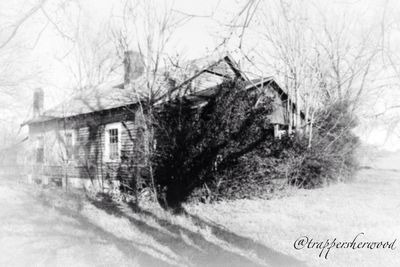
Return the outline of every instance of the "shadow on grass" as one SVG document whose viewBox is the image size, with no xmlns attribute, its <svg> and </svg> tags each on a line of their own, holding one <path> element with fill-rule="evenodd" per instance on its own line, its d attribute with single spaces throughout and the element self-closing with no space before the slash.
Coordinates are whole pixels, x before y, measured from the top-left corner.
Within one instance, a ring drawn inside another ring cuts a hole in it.
<svg viewBox="0 0 400 267">
<path fill-rule="evenodd" d="M 240 249 L 253 251 L 256 255 L 270 266 L 300 266 L 298 267 L 306 266 L 306 264 L 292 257 L 279 252 L 273 249 L 267 247 L 249 238 L 241 236 L 227 230 L 213 222 L 208 222 L 195 215 L 191 214 L 184 210 L 185 215 L 190 218 L 197 225 L 202 228 L 208 227 L 215 236 L 220 239 L 228 243 L 233 244 Z"/>
<path fill-rule="evenodd" d="M 255 266 L 306 266 L 304 263 L 290 256 L 281 253 L 255 242 L 249 238 L 243 237 L 226 230 L 215 224 L 207 222 L 196 216 L 190 214 L 184 211 L 184 215 L 196 225 L 203 229 L 209 229 L 214 236 L 212 242 L 208 240 L 198 231 L 194 232 L 186 228 L 159 217 L 154 213 L 143 209 L 133 204 L 129 205 L 130 209 L 128 213 L 123 207 L 104 197 L 101 201 L 91 201 L 93 205 L 115 216 L 126 218 L 136 227 L 142 232 L 149 236 L 160 244 L 167 247 L 177 255 L 181 257 L 184 264 L 191 266 Z M 145 221 L 154 221 L 160 226 L 158 227 L 151 225 Z M 128 214 L 131 212 L 140 216 L 141 220 Z M 248 257 L 249 253 L 257 257 Z"/>
<path fill-rule="evenodd" d="M 160 258 L 143 251 L 149 248 L 141 244 L 134 242 L 134 241 L 118 237 L 100 227 L 81 214 L 77 211 L 62 207 L 58 207 L 53 205 L 45 199 L 42 198 L 41 201 L 42 204 L 53 208 L 57 211 L 64 215 L 66 215 L 76 219 L 79 224 L 79 228 L 86 231 L 90 231 L 94 232 L 96 236 L 105 241 L 105 244 L 112 244 L 116 246 L 126 257 L 132 259 L 140 265 L 138 266 L 175 266 Z M 158 255 L 162 255 L 164 258 L 169 259 L 173 262 L 175 261 L 164 253 L 160 251 L 155 248 L 150 248 L 153 251 L 157 252 Z"/>
</svg>

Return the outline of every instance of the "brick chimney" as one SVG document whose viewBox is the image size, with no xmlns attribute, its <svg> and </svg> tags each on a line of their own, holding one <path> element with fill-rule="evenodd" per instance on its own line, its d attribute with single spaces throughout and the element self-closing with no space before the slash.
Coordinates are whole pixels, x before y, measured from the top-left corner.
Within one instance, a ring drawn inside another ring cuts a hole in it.
<svg viewBox="0 0 400 267">
<path fill-rule="evenodd" d="M 140 53 L 129 50 L 124 53 L 124 87 L 125 87 L 129 84 L 134 80 L 140 77 L 144 72 L 145 66 L 142 58 L 140 54 Z"/>
<path fill-rule="evenodd" d="M 34 117 L 38 117 L 41 115 L 42 115 L 44 104 L 44 93 L 42 88 L 37 88 L 34 90 L 33 99 L 33 115 Z"/>
</svg>

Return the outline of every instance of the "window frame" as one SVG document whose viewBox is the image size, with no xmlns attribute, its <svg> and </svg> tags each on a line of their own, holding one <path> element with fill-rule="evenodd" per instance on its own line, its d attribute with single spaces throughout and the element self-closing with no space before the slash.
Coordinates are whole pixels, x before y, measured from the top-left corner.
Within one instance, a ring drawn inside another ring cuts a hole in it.
<svg viewBox="0 0 400 267">
<path fill-rule="evenodd" d="M 38 164 L 43 164 L 45 161 L 45 148 L 44 135 L 37 135 L 35 139 L 35 163 Z M 41 152 L 41 157 L 39 157 L 39 149 Z M 41 160 L 38 159 L 40 158 Z"/>
<path fill-rule="evenodd" d="M 104 134 L 104 158 L 105 162 L 120 162 L 121 160 L 121 150 L 122 144 L 121 139 L 122 127 L 122 123 L 120 122 L 115 122 L 117 123 L 113 123 L 107 124 L 105 125 Z M 118 131 L 117 134 L 118 141 L 117 142 L 117 146 L 118 154 L 117 158 L 114 159 L 110 158 L 111 154 L 110 153 L 110 130 L 112 130 L 115 129 Z"/>
<path fill-rule="evenodd" d="M 65 159 L 69 161 L 75 160 L 75 154 L 76 136 L 76 131 L 73 129 L 67 129 L 62 132 L 62 134 L 63 140 L 65 152 Z M 67 134 L 71 134 L 71 152 L 70 156 L 68 153 L 67 142 Z"/>
</svg>

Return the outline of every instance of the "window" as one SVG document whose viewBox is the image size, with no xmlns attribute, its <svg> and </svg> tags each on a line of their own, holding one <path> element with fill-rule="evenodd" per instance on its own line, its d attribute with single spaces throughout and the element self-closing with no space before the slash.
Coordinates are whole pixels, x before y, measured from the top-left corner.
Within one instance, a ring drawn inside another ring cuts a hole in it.
<svg viewBox="0 0 400 267">
<path fill-rule="evenodd" d="M 69 160 L 73 159 L 74 151 L 75 140 L 75 136 L 74 131 L 70 130 L 64 132 L 64 143 L 65 149 L 66 159 Z"/>
<path fill-rule="evenodd" d="M 119 155 L 118 142 L 118 129 L 114 129 L 114 128 L 108 130 L 109 134 L 109 157 L 111 160 L 115 160 L 117 159 Z"/>
<path fill-rule="evenodd" d="M 114 124 L 110 124 L 106 125 L 105 132 L 105 159 L 108 161 L 116 161 L 120 160 L 121 142 L 121 124 L 119 123 L 112 123 Z"/>
<path fill-rule="evenodd" d="M 43 163 L 44 161 L 44 140 L 43 136 L 38 136 L 36 140 L 36 162 L 39 163 Z"/>
</svg>

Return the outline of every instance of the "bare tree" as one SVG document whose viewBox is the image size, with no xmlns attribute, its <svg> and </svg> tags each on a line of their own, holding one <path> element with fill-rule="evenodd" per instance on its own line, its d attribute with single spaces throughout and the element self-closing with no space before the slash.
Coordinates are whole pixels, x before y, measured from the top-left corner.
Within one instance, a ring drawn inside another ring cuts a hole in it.
<svg viewBox="0 0 400 267">
<path fill-rule="evenodd" d="M 144 63 L 144 80 L 134 81 L 124 85 L 134 93 L 139 101 L 139 121 L 143 130 L 144 145 L 143 150 L 143 157 L 145 160 L 145 165 L 149 170 L 152 190 L 157 199 L 157 191 L 154 179 L 152 156 L 154 154 L 156 145 L 155 138 L 154 125 L 156 121 L 154 117 L 155 107 L 159 101 L 178 86 L 175 82 L 171 84 L 172 79 L 170 79 L 171 73 L 179 67 L 177 63 L 179 56 L 174 58 L 168 53 L 176 30 L 194 16 L 193 15 L 176 12 L 173 6 L 167 4 L 162 8 L 155 8 L 158 4 L 154 1 L 132 1 L 125 1 L 121 25 L 114 28 L 114 39 L 117 45 L 117 49 L 122 57 L 127 51 L 134 50 L 138 51 L 139 58 L 135 59 Z"/>
<path fill-rule="evenodd" d="M 266 76 L 275 75 L 289 95 L 287 106 L 290 124 L 289 133 L 293 122 L 297 131 L 308 130 L 310 141 L 313 135 L 309 125 L 313 123 L 315 111 L 324 105 L 337 101 L 345 100 L 350 101 L 353 113 L 362 105 L 361 101 L 364 95 L 370 93 L 379 86 L 375 82 L 375 77 L 382 72 L 380 59 L 382 54 L 382 40 L 385 29 L 380 27 L 379 20 L 360 27 L 363 18 L 347 16 L 330 16 L 323 12 L 320 5 L 300 0 L 296 1 L 279 0 L 266 2 L 249 0 L 228 27 L 239 36 L 238 48 L 244 56 L 244 62 L 253 66 L 253 76 Z M 305 114 L 307 125 L 301 125 L 300 113 L 302 109 Z M 299 107 L 292 117 L 291 101 Z"/>
<path fill-rule="evenodd" d="M 6 15 L 4 13 L 0 14 L 0 22 L 3 26 L 0 30 L 0 110 L 1 114 L 0 119 L 4 128 L 0 132 L 1 138 L 4 142 L 0 146 L 6 146 L 18 142 L 17 138 L 19 131 L 19 127 L 18 123 L 29 114 L 26 113 L 26 107 L 27 103 L 23 101 L 24 97 L 28 92 L 27 91 L 32 85 L 39 74 L 38 70 L 29 69 L 24 66 L 27 48 L 23 45 L 28 42 L 22 37 L 22 33 L 26 31 L 26 25 L 30 23 L 34 18 L 40 16 L 39 11 L 48 2 L 45 0 L 39 0 L 30 5 L 26 5 L 17 12 L 14 12 L 10 7 L 10 14 Z M 36 43 L 41 35 L 41 30 L 30 35 L 30 43 Z"/>
<path fill-rule="evenodd" d="M 62 37 L 70 44 L 71 48 L 60 61 L 67 62 L 66 66 L 73 79 L 73 83 L 76 93 L 85 93 L 93 91 L 105 84 L 122 87 L 124 92 L 129 92 L 133 102 L 138 101 L 139 110 L 132 110 L 127 106 L 128 111 L 135 113 L 135 121 L 139 133 L 132 133 L 132 142 L 136 142 L 134 134 L 140 134 L 145 145 L 134 148 L 142 150 L 143 157 L 134 163 L 134 168 L 148 168 L 151 180 L 152 192 L 156 193 L 153 172 L 153 168 L 151 160 L 155 145 L 153 126 L 155 122 L 153 115 L 155 106 L 161 99 L 167 95 L 168 88 L 173 89 L 170 78 L 172 75 L 177 82 L 181 80 L 171 73 L 180 68 L 178 62 L 179 56 L 171 56 L 170 52 L 172 47 L 171 43 L 177 28 L 183 25 L 196 15 L 182 13 L 175 10 L 173 5 L 163 3 L 161 9 L 156 1 L 133 1 L 127 0 L 122 2 L 122 12 L 112 16 L 101 26 L 101 31 L 97 32 L 86 28 L 79 15 L 76 16 L 76 21 L 72 21 L 70 26 L 56 24 L 57 19 L 47 11 L 43 11 Z M 136 77 L 133 68 L 137 64 L 142 75 Z M 124 76 L 124 84 L 118 84 L 117 80 L 121 81 Z M 69 10 L 65 9 L 62 14 L 67 14 Z M 101 99 L 98 99 L 98 105 L 101 106 Z M 64 28 L 71 29 L 64 32 Z M 91 103 L 86 104 L 91 108 Z M 94 93 L 92 97 L 98 97 Z M 123 185 L 129 187 L 128 183 Z"/>
</svg>

